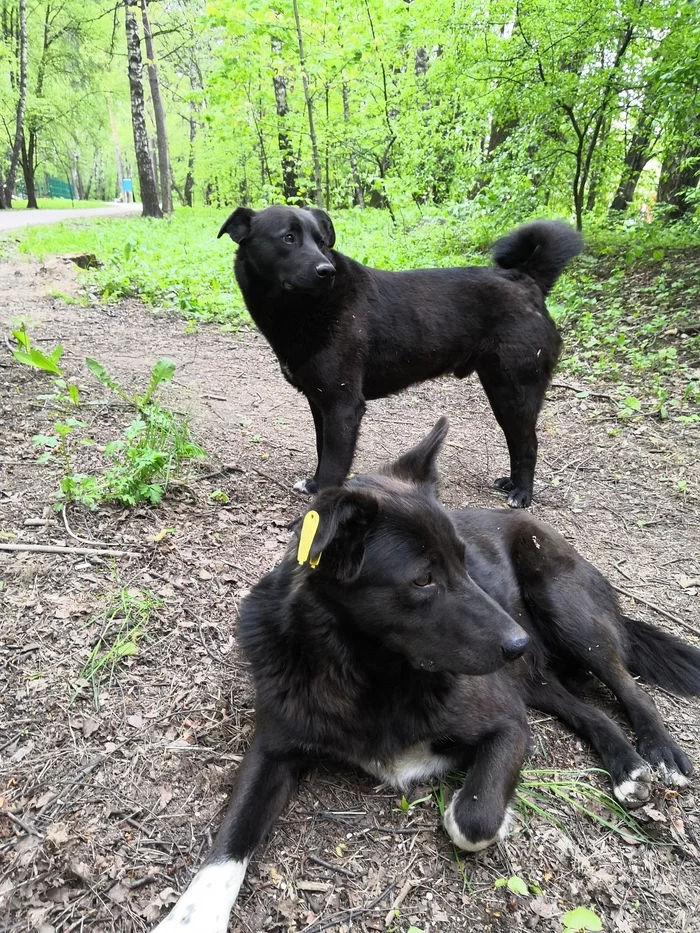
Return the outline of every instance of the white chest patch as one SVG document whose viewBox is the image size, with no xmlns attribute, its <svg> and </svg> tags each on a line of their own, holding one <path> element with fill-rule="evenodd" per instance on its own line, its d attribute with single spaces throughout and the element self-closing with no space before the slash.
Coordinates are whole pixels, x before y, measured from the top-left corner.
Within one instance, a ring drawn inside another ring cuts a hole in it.
<svg viewBox="0 0 700 933">
<path fill-rule="evenodd" d="M 415 784 L 432 778 L 444 776 L 456 763 L 454 758 L 436 753 L 431 748 L 429 742 L 423 742 L 410 747 L 393 759 L 385 761 L 374 760 L 357 762 L 362 768 L 380 779 L 385 783 L 400 790 L 404 790 Z"/>
<path fill-rule="evenodd" d="M 247 865 L 246 861 L 231 861 L 207 865 L 198 872 L 188 887 L 176 903 L 169 915 L 155 928 L 154 933 L 226 933 L 230 912 L 234 905 L 244 878 Z"/>
</svg>

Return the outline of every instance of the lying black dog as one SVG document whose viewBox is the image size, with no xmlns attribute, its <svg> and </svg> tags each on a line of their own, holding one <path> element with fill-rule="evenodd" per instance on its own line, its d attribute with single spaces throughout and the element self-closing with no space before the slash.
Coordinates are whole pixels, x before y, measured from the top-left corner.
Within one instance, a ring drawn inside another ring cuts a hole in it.
<svg viewBox="0 0 700 933">
<path fill-rule="evenodd" d="M 315 424 L 318 464 L 314 480 L 303 480 L 294 487 L 305 493 L 342 483 L 350 470 L 366 399 L 377 399 L 448 372 L 461 379 L 476 371 L 506 438 L 510 459 L 510 475 L 495 482 L 508 493 L 508 505 L 523 508 L 531 503 L 537 451 L 536 421 L 562 345 L 559 334 L 547 311 L 544 300 L 569 259 L 582 250 L 581 236 L 562 222 L 536 221 L 525 225 L 497 242 L 492 253 L 499 268 L 479 267 L 390 272 L 369 268 L 333 250 L 335 231 L 325 211 L 274 206 L 259 212 L 239 207 L 220 228 L 239 244 L 234 271 L 250 314 L 271 345 L 289 382 L 306 395 Z"/>
<path fill-rule="evenodd" d="M 206 863 L 158 930 L 162 932 L 224 933 L 250 857 L 288 801 L 303 770 L 322 755 L 352 762 L 399 789 L 461 767 L 468 769 L 466 781 L 445 810 L 445 829 L 457 847 L 474 853 L 506 835 L 511 801 L 528 748 L 527 705 L 557 716 L 593 744 L 610 775 L 615 798 L 631 808 L 649 800 L 653 770 L 670 786 L 683 787 L 692 770 L 689 760 L 668 733 L 654 705 L 632 674 L 684 695 L 700 695 L 700 651 L 649 625 L 621 616 L 610 584 L 556 532 L 525 513 L 472 509 L 449 513 L 434 498 L 435 459 L 448 428 L 443 419 L 423 441 L 379 474 L 354 478 L 345 487 L 322 490 L 282 563 L 255 586 L 241 608 L 240 641 L 250 662 L 257 695 L 257 729 L 239 772 L 227 815 Z M 617 695 L 637 734 L 637 751 L 612 719 L 567 690 L 561 676 L 591 671 Z"/>
</svg>

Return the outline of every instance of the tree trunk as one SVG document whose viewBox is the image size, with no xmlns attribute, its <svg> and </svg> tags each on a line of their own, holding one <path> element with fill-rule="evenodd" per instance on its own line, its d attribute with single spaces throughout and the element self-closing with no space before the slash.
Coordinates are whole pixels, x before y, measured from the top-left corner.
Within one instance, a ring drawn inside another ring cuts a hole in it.
<svg viewBox="0 0 700 933">
<path fill-rule="evenodd" d="M 149 144 L 145 116 L 144 97 L 142 79 L 142 63 L 137 21 L 134 8 L 139 0 L 124 0 L 125 12 L 125 28 L 127 41 L 128 63 L 128 73 L 130 89 L 133 134 L 141 198 L 143 206 L 142 217 L 163 217 L 159 203 L 156 185 L 149 150 Z"/>
<path fill-rule="evenodd" d="M 625 156 L 623 168 L 617 190 L 610 207 L 610 211 L 626 211 L 633 199 L 640 176 L 651 155 L 651 149 L 653 142 L 653 118 L 648 112 L 642 112 L 638 120 Z"/>
<path fill-rule="evenodd" d="M 190 117 L 188 121 L 189 125 L 189 147 L 187 171 L 184 188 L 184 201 L 187 206 L 193 207 L 194 175 L 195 147 L 195 142 L 197 127 L 197 123 L 194 117 Z"/>
<path fill-rule="evenodd" d="M 167 214 L 172 213 L 173 208 L 171 187 L 170 183 L 171 175 L 166 122 L 155 56 L 152 33 L 148 13 L 148 0 L 141 0 L 142 17 L 148 65 L 148 72 L 156 126 L 161 198 L 163 212 Z"/>
<path fill-rule="evenodd" d="M 35 164 L 36 132 L 30 129 L 29 136 L 29 142 L 28 147 L 23 134 L 22 143 L 22 151 L 21 158 L 27 196 L 27 209 L 38 209 L 38 204 L 36 196 L 35 175 Z"/>
<path fill-rule="evenodd" d="M 4 207 L 12 208 L 12 195 L 15 187 L 16 177 L 21 155 L 27 92 L 27 38 L 26 15 L 26 0 L 19 0 L 19 37 L 20 71 L 19 94 L 16 116 L 15 135 L 8 174 L 5 183 L 5 190 Z M 3 194 L 0 189 L 0 199 Z"/>
<path fill-rule="evenodd" d="M 280 152 L 284 199 L 288 202 L 295 201 L 298 197 L 297 172 L 292 144 L 289 137 L 286 117 L 289 112 L 287 97 L 287 86 L 286 79 L 283 74 L 273 73 L 273 83 L 278 121 L 278 143 Z M 280 55 L 282 50 L 282 41 L 272 36 L 271 43 L 273 58 Z"/>
<path fill-rule="evenodd" d="M 694 204 L 687 197 L 688 190 L 697 188 L 700 178 L 700 145 L 688 143 L 679 147 L 677 151 L 664 159 L 657 194 L 657 203 L 669 205 L 668 217 L 673 220 L 677 220 L 694 211 Z"/>
<path fill-rule="evenodd" d="M 349 140 L 346 141 L 349 149 L 349 158 L 355 193 L 354 202 L 361 207 L 365 207 L 364 193 L 357 166 L 357 160 L 355 154 L 353 143 Z M 346 130 L 350 123 L 349 96 L 349 92 L 347 84 L 343 83 L 342 91 L 344 122 Z"/>
<path fill-rule="evenodd" d="M 320 161 L 317 137 L 315 129 L 312 97 L 310 93 L 308 75 L 306 69 L 306 64 L 301 26 L 299 13 L 298 0 L 293 0 L 293 9 L 295 19 L 303 88 L 308 114 L 309 131 L 311 140 L 314 174 L 315 202 L 319 207 L 323 207 L 323 198 Z"/>
</svg>

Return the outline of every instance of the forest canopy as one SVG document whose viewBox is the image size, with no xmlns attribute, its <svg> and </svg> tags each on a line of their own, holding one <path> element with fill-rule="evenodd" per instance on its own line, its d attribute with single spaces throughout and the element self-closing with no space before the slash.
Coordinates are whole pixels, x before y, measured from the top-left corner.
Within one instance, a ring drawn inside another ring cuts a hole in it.
<svg viewBox="0 0 700 933">
<path fill-rule="evenodd" d="M 521 0 L 245 0 L 149 0 L 106 3 L 101 0 L 0 0 L 0 175 L 7 207 L 11 185 L 18 204 L 31 190 L 48 195 L 51 178 L 68 184 L 72 197 L 110 200 L 120 196 L 123 178 L 132 176 L 138 197 L 147 171 L 165 213 L 170 195 L 177 204 L 314 203 L 327 208 L 384 207 L 393 212 L 406 203 L 469 204 L 471 210 L 506 210 L 515 220 L 539 212 L 568 216 L 584 227 L 588 217 L 662 216 L 672 219 L 693 216 L 700 177 L 700 15 L 697 4 L 683 0 Z M 141 102 L 134 101 L 135 77 L 141 82 Z M 158 127 L 158 96 L 164 124 Z M 159 151 L 161 129 L 167 150 Z"/>
</svg>

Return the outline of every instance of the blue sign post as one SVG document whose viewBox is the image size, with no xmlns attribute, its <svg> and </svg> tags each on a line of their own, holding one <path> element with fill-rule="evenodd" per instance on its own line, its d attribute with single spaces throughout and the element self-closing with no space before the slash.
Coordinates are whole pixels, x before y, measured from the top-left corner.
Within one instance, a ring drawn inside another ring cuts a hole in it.
<svg viewBox="0 0 700 933">
<path fill-rule="evenodd" d="M 132 202 L 134 201 L 134 197 L 133 180 L 130 178 L 122 178 L 122 198 L 125 203 Z"/>
</svg>

